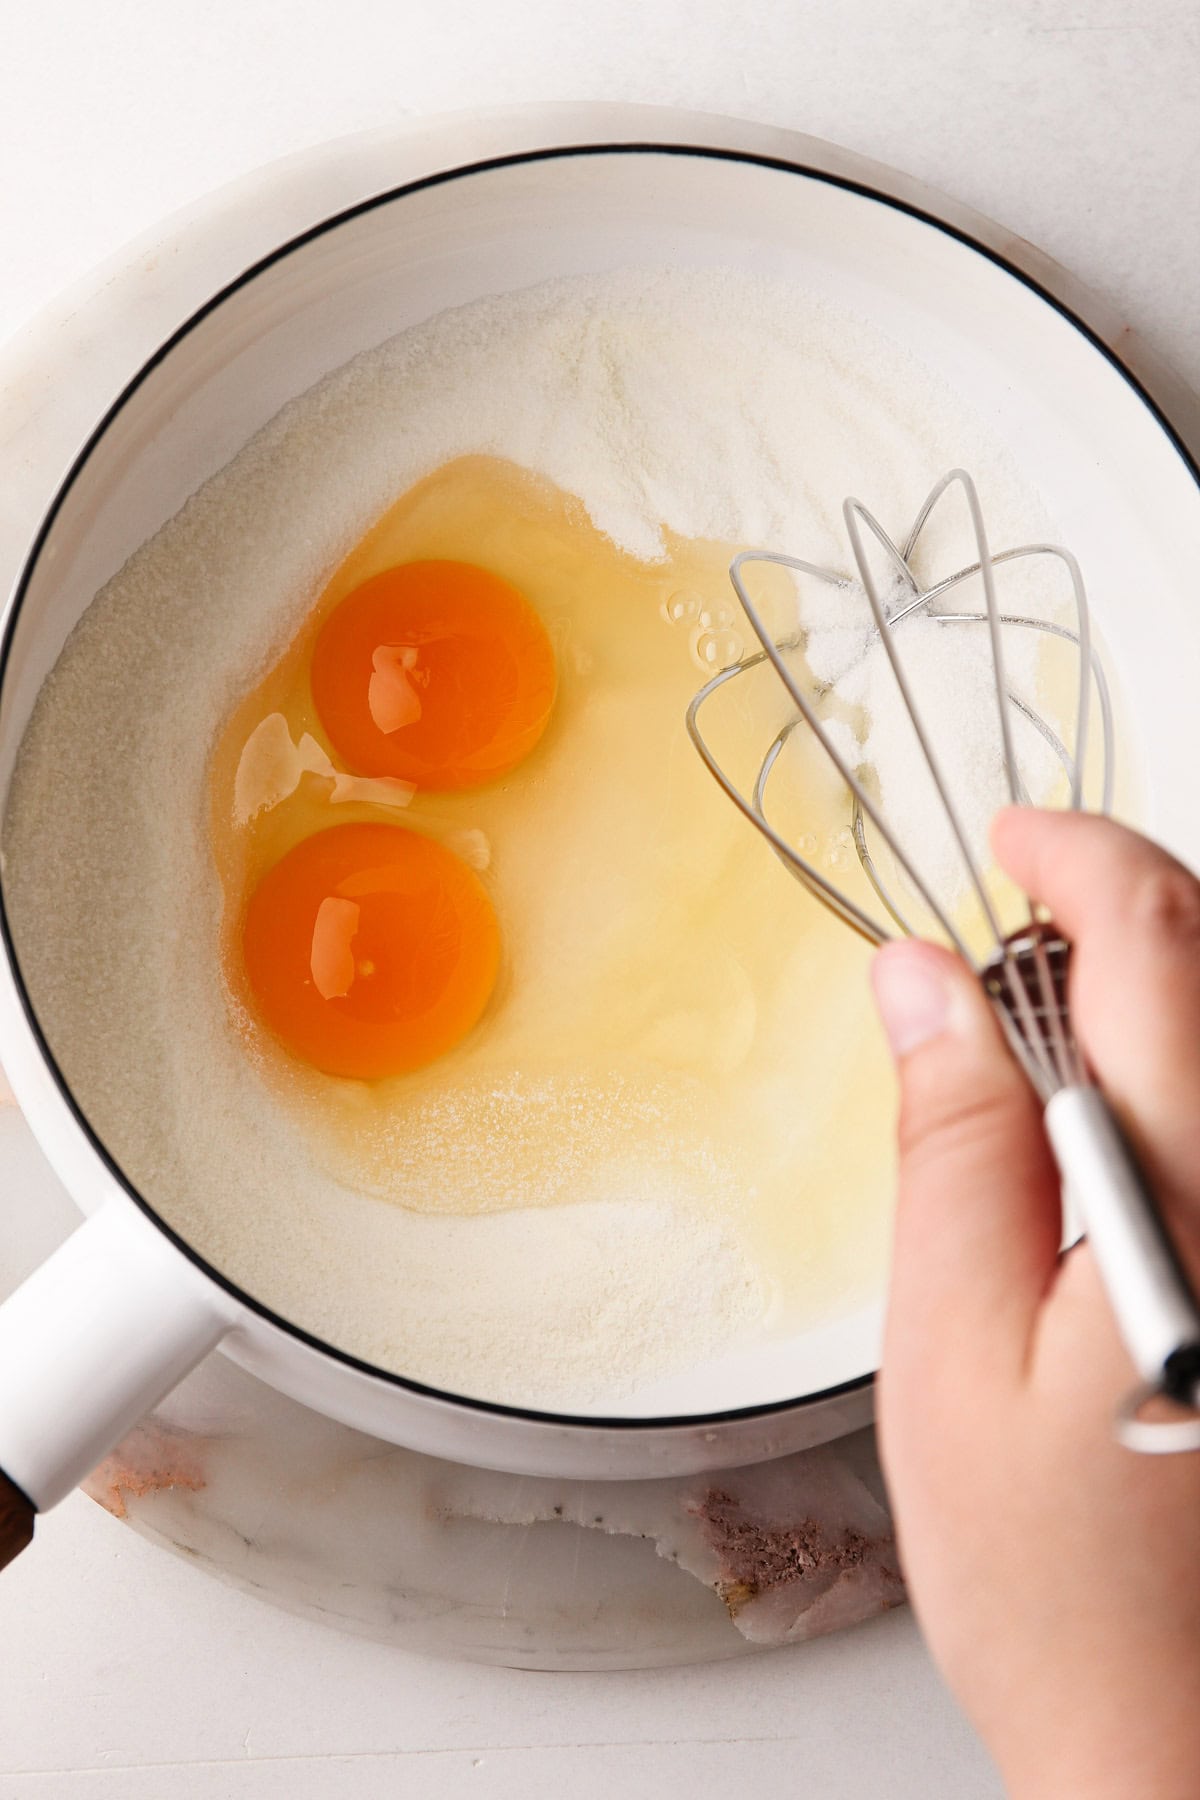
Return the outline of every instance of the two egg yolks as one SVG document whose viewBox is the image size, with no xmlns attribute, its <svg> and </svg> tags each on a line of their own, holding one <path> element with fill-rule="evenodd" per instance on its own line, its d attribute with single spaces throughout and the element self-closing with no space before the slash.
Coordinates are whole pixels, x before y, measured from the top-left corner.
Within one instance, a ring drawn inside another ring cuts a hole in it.
<svg viewBox="0 0 1200 1800">
<path fill-rule="evenodd" d="M 487 1005 L 499 968 L 499 930 L 490 899 L 474 871 L 432 838 L 388 822 L 335 825 L 302 840 L 267 871 L 249 898 L 242 921 L 242 964 L 260 1020 L 292 1054 L 326 1073 L 369 1080 L 406 1073 L 446 1053 L 472 1029 Z M 419 790 L 450 791 L 481 785 L 507 774 L 532 751 L 547 726 L 557 689 L 553 652 L 540 618 L 518 589 L 479 567 L 450 561 L 423 561 L 391 568 L 361 584 L 334 608 L 316 636 L 309 669 L 313 703 L 334 753 L 352 775 L 401 778 Z"/>
</svg>

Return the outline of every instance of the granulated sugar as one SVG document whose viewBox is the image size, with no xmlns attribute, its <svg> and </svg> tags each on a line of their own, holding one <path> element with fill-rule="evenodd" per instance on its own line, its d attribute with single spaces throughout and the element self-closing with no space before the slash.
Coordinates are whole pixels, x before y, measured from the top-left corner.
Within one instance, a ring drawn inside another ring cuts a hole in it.
<svg viewBox="0 0 1200 1800">
<path fill-rule="evenodd" d="M 676 538 L 763 545 L 845 567 L 839 503 L 854 491 L 901 532 L 937 473 L 961 461 L 975 472 L 997 543 L 1040 532 L 1038 508 L 979 423 L 922 369 L 869 329 L 782 285 L 730 273 L 630 272 L 539 287 L 444 314 L 348 364 L 289 406 L 109 582 L 72 636 L 41 697 L 23 749 L 3 835 L 12 919 L 21 964 L 48 1037 L 89 1117 L 129 1175 L 210 1260 L 266 1303 L 356 1354 L 441 1387 L 523 1404 L 611 1408 L 656 1378 L 750 1343 L 775 1324 L 775 1274 L 739 1214 L 739 1166 L 663 1133 L 660 1156 L 621 1156 L 621 1105 L 576 1108 L 572 1154 L 559 1169 L 565 1204 L 522 1205 L 519 1185 L 481 1217 L 418 1211 L 355 1189 L 297 1133 L 291 1113 L 249 1059 L 218 979 L 220 899 L 205 816 L 207 759 L 223 719 L 295 631 L 328 573 L 378 513 L 420 478 L 463 454 L 501 456 L 576 495 L 592 521 L 632 558 L 661 559 Z M 770 1150 L 773 1122 L 800 1119 L 820 1166 L 819 1124 L 849 1102 L 869 1030 L 860 966 L 834 933 L 780 962 L 780 994 L 823 1007 L 823 1038 L 812 1066 L 788 1059 L 808 1020 L 781 1004 L 777 1026 L 748 1010 L 731 983 L 726 1051 L 737 1060 L 754 1031 L 774 1073 L 761 1084 L 758 1136 Z M 846 1244 L 835 1267 L 879 1272 L 885 1236 L 882 1193 L 854 1218 L 869 1242 Z M 887 1154 L 853 1142 L 823 1177 L 880 1188 Z M 928 557 L 947 569 L 969 559 L 965 522 L 946 520 L 931 530 Z M 757 855 L 713 788 L 712 843 L 727 860 Z M 500 1072 L 471 1116 L 513 1119 Z M 803 904 L 764 852 L 760 865 L 789 909 Z M 821 1192 L 828 1217 L 850 1216 L 839 1192 Z M 671 769 L 647 770 L 668 807 Z M 444 1100 L 422 1114 L 430 1131 L 444 1129 Z M 848 1280 L 811 1306 L 847 1304 Z M 602 847 L 616 855 L 616 809 Z M 683 1016 L 662 1029 L 686 1044 Z M 777 1139 L 785 1160 L 801 1139 Z"/>
</svg>

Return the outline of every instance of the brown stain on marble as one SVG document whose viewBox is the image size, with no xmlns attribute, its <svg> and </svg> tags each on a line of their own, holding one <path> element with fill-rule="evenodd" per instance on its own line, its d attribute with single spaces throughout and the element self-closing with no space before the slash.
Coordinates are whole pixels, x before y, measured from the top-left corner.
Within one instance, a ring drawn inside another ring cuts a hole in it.
<svg viewBox="0 0 1200 1800">
<path fill-rule="evenodd" d="M 733 1617 L 746 1604 L 771 1590 L 794 1583 L 828 1582 L 869 1563 L 876 1564 L 885 1582 L 894 1582 L 902 1598 L 900 1573 L 882 1560 L 881 1553 L 894 1547 L 893 1535 L 872 1539 L 851 1528 L 832 1533 L 819 1520 L 809 1517 L 783 1522 L 768 1522 L 747 1512 L 742 1502 L 721 1489 L 709 1489 L 695 1511 L 709 1544 L 722 1564 L 716 1583 L 718 1593 Z"/>
<path fill-rule="evenodd" d="M 129 1503 L 160 1491 L 181 1488 L 197 1493 L 207 1485 L 200 1458 L 202 1440 L 185 1438 L 149 1424 L 137 1425 L 81 1485 L 85 1493 L 119 1520 L 128 1517 Z"/>
</svg>

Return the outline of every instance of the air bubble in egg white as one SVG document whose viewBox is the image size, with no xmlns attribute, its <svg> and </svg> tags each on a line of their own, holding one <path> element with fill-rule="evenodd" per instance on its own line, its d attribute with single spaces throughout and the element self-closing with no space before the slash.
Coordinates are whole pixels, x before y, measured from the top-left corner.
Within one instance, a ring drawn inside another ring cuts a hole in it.
<svg viewBox="0 0 1200 1800">
<path fill-rule="evenodd" d="M 696 620 L 701 613 L 701 601 L 699 596 L 693 592 L 685 589 L 677 591 L 666 598 L 662 604 L 662 612 L 667 622 L 675 624 L 688 624 Z"/>
<path fill-rule="evenodd" d="M 702 630 L 697 633 L 693 645 L 693 655 L 700 668 L 711 675 L 740 662 L 744 654 L 744 644 L 739 634 L 726 626 L 716 629 Z"/>
</svg>

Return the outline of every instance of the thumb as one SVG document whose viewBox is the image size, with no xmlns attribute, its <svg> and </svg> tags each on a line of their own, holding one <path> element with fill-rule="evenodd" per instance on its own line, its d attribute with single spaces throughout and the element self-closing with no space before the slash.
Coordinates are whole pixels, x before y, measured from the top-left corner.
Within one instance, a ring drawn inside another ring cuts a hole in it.
<svg viewBox="0 0 1200 1800">
<path fill-rule="evenodd" d="M 876 1001 L 898 1067 L 900 1091 L 898 1196 L 885 1359 L 887 1369 L 945 1358 L 948 1344 L 957 1356 L 976 1344 L 1018 1371 L 1025 1361 L 1041 1301 L 1054 1275 L 1061 1236 L 1060 1185 L 1042 1125 L 1041 1107 L 1027 1079 L 1010 1054 L 1000 1026 L 975 974 L 951 952 L 922 941 L 887 945 L 876 957 L 871 972 Z"/>
</svg>

